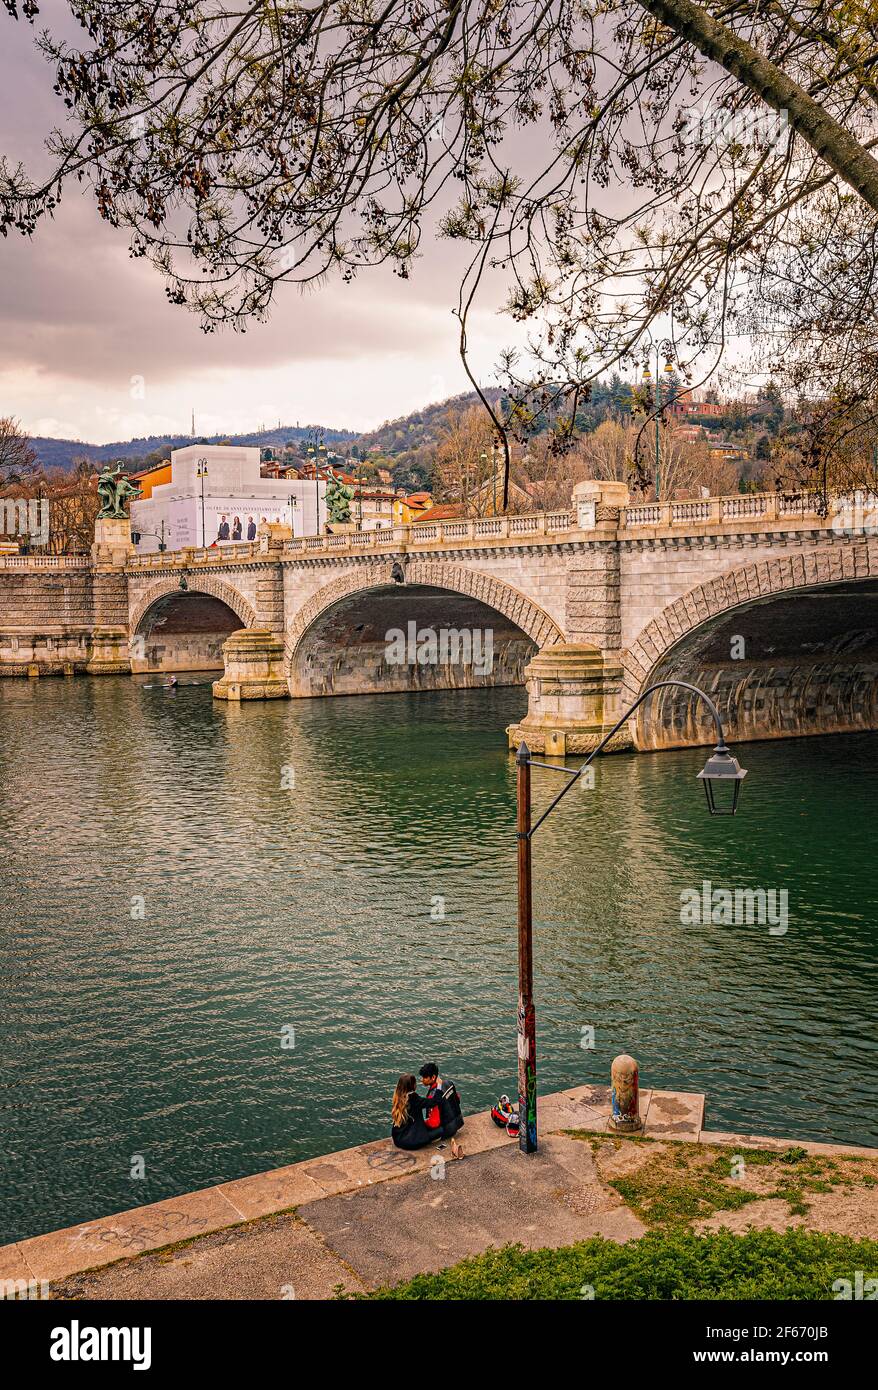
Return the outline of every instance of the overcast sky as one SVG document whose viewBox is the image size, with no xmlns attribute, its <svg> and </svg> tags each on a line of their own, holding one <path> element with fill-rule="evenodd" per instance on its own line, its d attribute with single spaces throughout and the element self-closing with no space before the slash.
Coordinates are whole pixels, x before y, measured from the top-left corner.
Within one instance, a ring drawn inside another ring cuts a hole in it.
<svg viewBox="0 0 878 1390">
<path fill-rule="evenodd" d="M 126 233 L 109 228 L 99 217 L 92 199 L 70 187 L 54 221 L 44 223 L 30 242 L 13 233 L 0 242 L 0 415 L 18 415 L 28 433 L 74 438 L 97 443 L 156 433 L 188 431 L 193 407 L 199 434 L 234 433 L 277 424 L 318 424 L 363 430 L 469 387 L 457 355 L 457 322 L 452 316 L 460 261 L 447 243 L 432 244 L 405 284 L 384 271 L 367 273 L 351 286 L 336 282 L 303 296 L 294 286 L 281 289 L 270 324 L 253 326 L 246 334 L 202 334 L 193 315 L 167 304 L 162 279 L 144 263 L 129 260 Z M 63 108 L 52 92 L 52 71 L 33 47 L 33 29 L 0 13 L 0 153 L 35 170 L 46 167 L 40 139 L 63 118 Z M 513 340 L 513 325 L 487 305 L 469 323 L 473 363 L 488 382 L 500 348 Z"/>
</svg>

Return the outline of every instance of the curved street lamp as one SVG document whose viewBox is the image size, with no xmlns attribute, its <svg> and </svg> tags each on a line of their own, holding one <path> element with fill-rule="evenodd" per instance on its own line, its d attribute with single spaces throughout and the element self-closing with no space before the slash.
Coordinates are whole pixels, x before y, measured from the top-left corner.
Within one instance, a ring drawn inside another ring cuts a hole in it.
<svg viewBox="0 0 878 1390">
<path fill-rule="evenodd" d="M 519 976 L 518 1017 L 519 1147 L 524 1154 L 538 1151 L 535 1010 L 533 995 L 532 895 L 532 864 L 531 843 L 534 834 L 591 763 L 643 702 L 656 690 L 667 688 L 683 689 L 699 697 L 708 707 L 716 727 L 717 743 L 704 768 L 696 777 L 703 781 L 710 815 L 734 815 L 737 810 L 742 781 L 746 774 L 727 747 L 719 712 L 710 697 L 697 686 L 679 680 L 665 680 L 648 687 L 602 739 L 577 770 L 534 761 L 525 742 L 521 743 L 516 754 L 518 870 L 518 954 Z M 531 766 L 545 768 L 570 779 L 535 822 L 531 818 Z"/>
</svg>

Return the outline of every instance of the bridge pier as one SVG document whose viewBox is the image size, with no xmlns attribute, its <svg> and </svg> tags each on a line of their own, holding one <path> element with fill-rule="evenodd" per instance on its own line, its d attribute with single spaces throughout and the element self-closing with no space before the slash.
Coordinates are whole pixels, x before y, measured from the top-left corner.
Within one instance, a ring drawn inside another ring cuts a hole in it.
<svg viewBox="0 0 878 1390">
<path fill-rule="evenodd" d="M 99 626 L 94 629 L 91 639 L 89 658 L 85 667 L 85 673 L 91 675 L 104 675 L 131 674 L 128 631 L 125 627 Z"/>
<path fill-rule="evenodd" d="M 284 641 L 267 629 L 250 628 L 233 632 L 223 645 L 224 675 L 213 684 L 213 698 L 233 701 L 284 698 L 290 695 L 289 688 L 284 675 Z"/>
<path fill-rule="evenodd" d="M 515 748 L 524 740 L 532 751 L 554 756 L 591 752 L 618 717 L 622 669 L 618 663 L 605 658 L 599 649 L 589 644 L 555 643 L 538 653 L 525 669 L 528 711 L 522 723 L 507 728 L 510 749 Z M 607 751 L 618 751 L 633 746 L 630 736 L 624 727 L 610 744 Z"/>
</svg>

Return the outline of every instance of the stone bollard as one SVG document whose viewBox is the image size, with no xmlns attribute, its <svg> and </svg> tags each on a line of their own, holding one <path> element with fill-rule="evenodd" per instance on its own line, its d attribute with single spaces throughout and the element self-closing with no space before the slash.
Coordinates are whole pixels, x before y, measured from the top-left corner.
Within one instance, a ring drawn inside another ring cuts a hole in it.
<svg viewBox="0 0 878 1390">
<path fill-rule="evenodd" d="M 639 1082 L 638 1063 L 628 1054 L 621 1054 L 614 1059 L 611 1069 L 611 1096 L 612 1112 L 609 1122 L 609 1129 L 621 1132 L 639 1132 L 643 1127 L 639 1114 Z"/>
</svg>

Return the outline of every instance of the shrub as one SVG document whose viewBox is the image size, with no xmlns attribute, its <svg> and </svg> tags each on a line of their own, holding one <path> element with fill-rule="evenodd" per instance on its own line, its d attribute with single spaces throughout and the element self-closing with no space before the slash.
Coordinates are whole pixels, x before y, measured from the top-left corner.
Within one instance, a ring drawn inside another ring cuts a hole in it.
<svg viewBox="0 0 878 1390">
<path fill-rule="evenodd" d="M 862 1269 L 865 1278 L 878 1276 L 878 1241 L 798 1230 L 753 1231 L 740 1235 L 724 1230 L 701 1237 L 683 1229 L 664 1233 L 651 1233 L 622 1245 L 600 1237 L 557 1249 L 528 1250 L 516 1245 L 494 1248 L 433 1275 L 424 1275 L 366 1296 L 380 1299 L 477 1300 L 577 1300 L 587 1296 L 591 1287 L 597 1300 L 833 1300 L 832 1283 L 839 1278 L 853 1279 L 854 1271 Z"/>
</svg>

